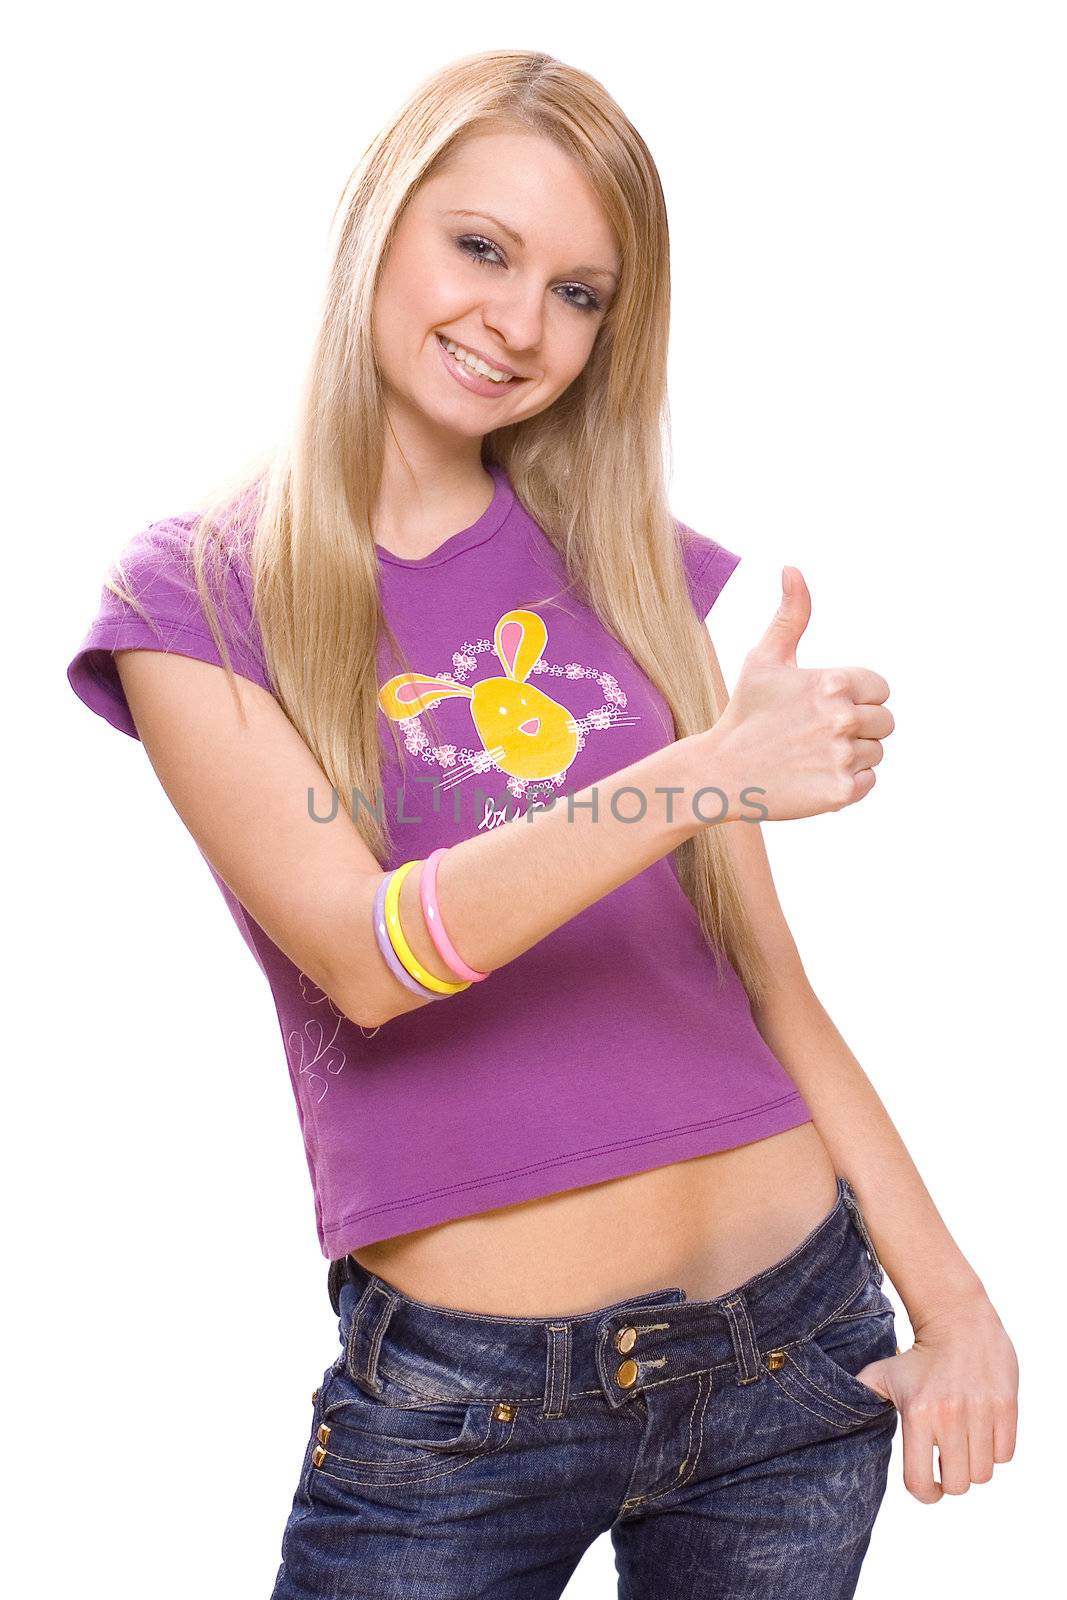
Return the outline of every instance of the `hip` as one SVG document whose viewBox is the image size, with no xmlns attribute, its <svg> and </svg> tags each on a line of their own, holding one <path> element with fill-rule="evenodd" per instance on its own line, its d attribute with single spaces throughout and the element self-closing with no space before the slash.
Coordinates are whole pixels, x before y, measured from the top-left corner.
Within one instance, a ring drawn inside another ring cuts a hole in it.
<svg viewBox="0 0 1067 1600">
<path fill-rule="evenodd" d="M 312 1394 L 313 1416 L 273 1600 L 324 1593 L 345 1599 L 492 1594 L 532 1600 L 558 1600 L 586 1548 L 610 1531 L 622 1594 L 719 1592 L 723 1582 L 739 1600 L 846 1600 L 853 1595 L 884 1489 L 896 1422 L 895 1407 L 855 1374 L 895 1350 L 894 1309 L 881 1288 L 882 1273 L 848 1181 L 841 1178 L 829 1213 L 785 1257 L 720 1296 L 695 1301 L 671 1285 L 569 1318 L 477 1315 L 418 1302 L 347 1257 L 331 1264 L 330 1288 L 342 1349 Z"/>
</svg>

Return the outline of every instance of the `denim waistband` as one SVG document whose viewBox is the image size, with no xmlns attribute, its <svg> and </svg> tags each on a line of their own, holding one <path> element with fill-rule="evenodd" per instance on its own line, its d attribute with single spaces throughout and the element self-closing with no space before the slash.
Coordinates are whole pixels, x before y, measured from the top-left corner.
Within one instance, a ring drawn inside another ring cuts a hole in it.
<svg viewBox="0 0 1067 1600">
<path fill-rule="evenodd" d="M 573 1316 L 531 1318 L 475 1313 L 433 1305 L 407 1296 L 348 1256 L 330 1264 L 329 1287 L 349 1376 L 371 1395 L 381 1395 L 383 1371 L 430 1400 L 538 1400 L 548 1416 L 561 1416 L 574 1394 L 602 1393 L 613 1408 L 626 1404 L 641 1388 L 717 1369 L 742 1385 L 758 1379 L 762 1352 L 821 1326 L 852 1300 L 871 1276 L 880 1285 L 884 1275 L 850 1183 L 839 1175 L 835 1205 L 824 1218 L 786 1257 L 713 1300 L 693 1301 L 678 1286 L 658 1289 Z"/>
</svg>

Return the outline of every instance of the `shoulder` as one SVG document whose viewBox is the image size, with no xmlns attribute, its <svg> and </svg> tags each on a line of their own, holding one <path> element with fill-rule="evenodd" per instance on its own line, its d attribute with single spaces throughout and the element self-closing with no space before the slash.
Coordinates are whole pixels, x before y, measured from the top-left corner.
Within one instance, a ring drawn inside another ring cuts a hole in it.
<svg viewBox="0 0 1067 1600">
<path fill-rule="evenodd" d="M 109 580 L 119 579 L 148 610 L 156 602 L 161 608 L 161 615 L 173 617 L 173 602 L 179 600 L 184 608 L 189 597 L 197 594 L 194 546 L 200 516 L 195 512 L 186 512 L 155 521 L 140 529 L 121 547 L 108 572 Z M 204 574 L 212 600 L 217 603 L 218 595 L 225 590 L 227 601 L 237 596 L 250 598 L 247 537 L 231 537 L 207 542 Z"/>
<path fill-rule="evenodd" d="M 115 667 L 114 652 L 123 649 L 143 649 L 184 654 L 220 666 L 224 664 L 196 577 L 194 542 L 199 516 L 194 512 L 164 518 L 142 527 L 122 545 L 106 571 L 96 613 L 66 672 L 73 691 L 92 709 L 125 732 L 137 737 Z M 235 671 L 271 692 L 262 639 L 253 612 L 247 537 L 239 534 L 209 545 L 202 573 L 213 617 Z"/>
<path fill-rule="evenodd" d="M 699 533 L 675 518 L 675 527 L 679 542 L 681 557 L 695 608 L 701 619 L 705 618 L 741 559 L 740 555 L 710 537 Z"/>
</svg>

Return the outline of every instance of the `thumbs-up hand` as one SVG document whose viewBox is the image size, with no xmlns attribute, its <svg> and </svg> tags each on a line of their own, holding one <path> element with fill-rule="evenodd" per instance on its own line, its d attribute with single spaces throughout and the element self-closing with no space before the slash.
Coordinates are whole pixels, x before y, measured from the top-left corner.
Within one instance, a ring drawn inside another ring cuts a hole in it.
<svg viewBox="0 0 1067 1600">
<path fill-rule="evenodd" d="M 811 616 L 811 596 L 798 568 L 784 567 L 782 600 L 764 635 L 748 653 L 726 709 L 710 731 L 715 749 L 714 765 L 721 775 L 710 779 L 730 796 L 729 820 L 763 809 L 769 820 L 788 820 L 842 809 L 865 796 L 875 784 L 874 769 L 883 756 L 882 740 L 894 730 L 894 717 L 884 704 L 890 687 L 879 673 L 858 667 L 800 668 L 796 660 L 797 646 Z"/>
</svg>

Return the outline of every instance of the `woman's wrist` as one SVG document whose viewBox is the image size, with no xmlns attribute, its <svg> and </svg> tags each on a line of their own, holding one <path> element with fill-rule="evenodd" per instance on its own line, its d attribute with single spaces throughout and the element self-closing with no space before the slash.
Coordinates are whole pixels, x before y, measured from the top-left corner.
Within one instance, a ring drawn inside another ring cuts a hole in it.
<svg viewBox="0 0 1067 1600">
<path fill-rule="evenodd" d="M 917 1299 L 914 1292 L 905 1304 L 914 1333 L 918 1336 L 921 1331 L 963 1315 L 969 1317 L 981 1315 L 986 1308 L 992 1309 L 984 1284 L 967 1263 L 963 1262 L 959 1272 L 951 1276 L 939 1276 L 927 1292 L 923 1291 Z"/>
<path fill-rule="evenodd" d="M 685 761 L 688 795 L 686 807 L 693 819 L 706 826 L 739 819 L 743 815 L 752 816 L 752 803 L 745 805 L 740 798 L 742 783 L 735 770 L 731 744 L 727 732 L 716 725 L 678 742 L 686 748 Z"/>
</svg>

